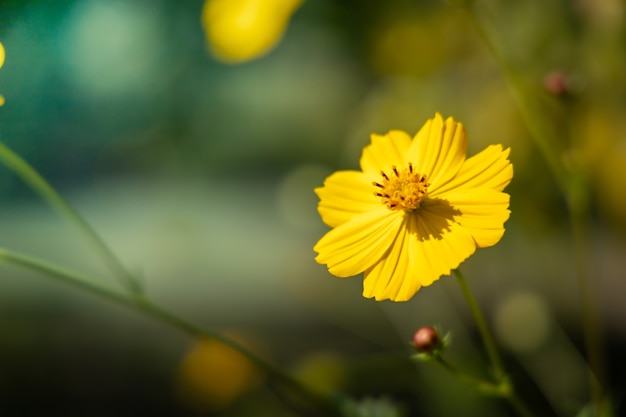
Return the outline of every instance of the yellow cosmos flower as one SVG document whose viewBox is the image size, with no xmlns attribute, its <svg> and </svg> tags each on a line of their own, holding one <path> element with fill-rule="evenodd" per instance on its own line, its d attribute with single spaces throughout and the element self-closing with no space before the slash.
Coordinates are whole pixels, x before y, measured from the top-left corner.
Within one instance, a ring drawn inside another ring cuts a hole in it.
<svg viewBox="0 0 626 417">
<path fill-rule="evenodd" d="M 478 248 L 492 246 L 500 240 L 504 232 L 503 224 L 509 217 L 509 195 L 502 191 L 512 179 L 513 169 L 508 159 L 509 149 L 503 150 L 502 145 L 492 145 L 473 157 L 466 159 L 467 134 L 462 124 L 450 118 L 445 120 L 438 114 L 429 120 L 413 138 L 403 131 L 391 131 L 383 136 L 372 134 L 370 144 L 363 151 L 360 163 L 361 171 L 338 171 L 325 180 L 324 186 L 315 190 L 320 199 L 318 210 L 324 222 L 333 228 L 315 246 L 317 262 L 327 265 L 330 272 L 339 277 L 348 277 L 364 273 L 364 297 L 380 300 L 407 301 L 420 289 L 447 275 Z"/>
<path fill-rule="evenodd" d="M 212 53 L 221 60 L 232 63 L 238 63 L 256 58 L 270 51 L 282 37 L 287 27 L 291 16 L 301 4 L 303 0 L 206 0 L 204 6 L 202 14 L 202 21 Z"/>
</svg>

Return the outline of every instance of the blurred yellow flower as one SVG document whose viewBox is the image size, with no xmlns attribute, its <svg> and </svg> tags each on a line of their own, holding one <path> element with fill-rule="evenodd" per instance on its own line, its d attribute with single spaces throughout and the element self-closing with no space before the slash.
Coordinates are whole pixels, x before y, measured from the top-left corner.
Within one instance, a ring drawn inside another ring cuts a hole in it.
<svg viewBox="0 0 626 417">
<path fill-rule="evenodd" d="M 270 51 L 281 39 L 287 27 L 291 16 L 301 4 L 303 0 L 206 0 L 202 12 L 202 21 L 211 52 L 219 59 L 232 63 L 239 63 L 259 57 Z"/>
<path fill-rule="evenodd" d="M 260 373 L 253 363 L 247 358 L 230 347 L 218 341 L 210 339 L 201 339 L 195 345 L 187 354 L 180 365 L 179 392 L 181 398 L 187 406 L 199 411 L 216 411 L 225 409 L 232 404 L 235 400 L 260 382 Z"/>
<path fill-rule="evenodd" d="M 339 171 L 328 177 L 322 187 L 315 190 L 320 199 L 318 210 L 324 222 L 333 228 L 315 246 L 317 262 L 327 265 L 330 272 L 339 277 L 349 277 L 364 272 L 364 297 L 379 300 L 407 301 L 422 287 L 430 285 L 443 275 L 447 275 L 478 248 L 491 246 L 497 243 L 504 233 L 503 223 L 509 218 L 509 195 L 502 191 L 512 179 L 513 169 L 508 159 L 509 149 L 503 150 L 502 145 L 492 145 L 473 157 L 466 159 L 467 134 L 462 124 L 450 118 L 445 120 L 437 114 L 420 129 L 413 139 L 403 131 L 391 131 L 383 136 L 372 134 L 370 144 L 363 151 L 360 163 L 361 171 Z"/>
<path fill-rule="evenodd" d="M 5 49 L 2 43 L 0 41 L 0 69 L 3 65 L 5 60 L 6 52 L 5 54 Z M 5 101 L 5 100 L 4 96 L 0 95 L 0 106 L 4 105 Z"/>
</svg>

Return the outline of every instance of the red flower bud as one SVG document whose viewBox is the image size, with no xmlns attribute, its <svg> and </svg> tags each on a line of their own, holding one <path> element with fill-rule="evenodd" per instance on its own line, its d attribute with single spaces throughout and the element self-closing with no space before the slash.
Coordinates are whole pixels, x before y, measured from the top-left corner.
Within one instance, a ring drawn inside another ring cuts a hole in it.
<svg viewBox="0 0 626 417">
<path fill-rule="evenodd" d="M 441 346 L 442 342 L 438 332 L 434 327 L 430 326 L 424 326 L 416 331 L 413 337 L 413 344 L 416 349 L 420 352 L 431 352 L 435 350 Z"/>
<path fill-rule="evenodd" d="M 563 71 L 555 70 L 546 75 L 544 79 L 544 86 L 547 92 L 553 95 L 560 96 L 569 93 L 571 90 L 571 81 L 569 76 Z"/>
</svg>

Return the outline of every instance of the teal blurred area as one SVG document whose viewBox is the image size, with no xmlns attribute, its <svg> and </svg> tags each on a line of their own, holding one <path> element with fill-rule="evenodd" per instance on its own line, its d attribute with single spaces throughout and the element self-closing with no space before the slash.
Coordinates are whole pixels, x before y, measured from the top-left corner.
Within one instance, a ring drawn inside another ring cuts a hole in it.
<svg viewBox="0 0 626 417">
<path fill-rule="evenodd" d="M 215 61 L 207 53 L 199 19 L 202 2 L 132 1 L 91 1 L 57 3 L 23 2 L 8 10 L 13 16 L 3 27 L 3 42 L 10 56 L 1 73 L 6 86 L 3 93 L 11 104 L 1 116 L 4 140 L 40 168 L 47 178 L 61 177 L 63 181 L 124 173 L 200 175 L 281 172 L 300 163 L 328 159 L 345 130 L 345 119 L 367 88 L 368 75 L 356 59 L 350 59 L 348 39 L 342 39 L 341 35 L 316 31 L 311 21 L 294 22 L 293 34 L 272 57 L 240 66 L 228 66 Z"/>
<path fill-rule="evenodd" d="M 437 111 L 463 122 L 468 129 L 470 156 L 493 142 L 509 147 L 516 174 L 510 187 L 512 215 L 501 243 L 480 251 L 464 264 L 464 271 L 497 332 L 499 342 L 517 378 L 531 383 L 526 395 L 536 403 L 575 414 L 586 402 L 586 382 L 580 354 L 579 303 L 565 203 L 494 61 L 461 13 L 441 2 L 309 0 L 297 11 L 281 44 L 266 57 L 237 66 L 220 63 L 208 54 L 200 21 L 201 1 L 129 0 L 11 1 L 0 3 L 0 38 L 8 54 L 0 73 L 0 92 L 7 99 L 0 111 L 0 140 L 31 163 L 92 225 L 156 301 L 209 328 L 236 332 L 280 366 L 297 373 L 310 358 L 331 350 L 330 371 L 319 376 L 323 384 L 331 373 L 339 388 L 359 398 L 387 398 L 404 405 L 405 416 L 506 415 L 512 411 L 428 366 L 413 366 L 408 345 L 415 328 L 436 323 L 455 335 L 451 356 L 480 371 L 484 361 L 478 336 L 452 277 L 420 291 L 410 303 L 379 303 L 361 298 L 362 279 L 336 279 L 314 261 L 313 245 L 327 230 L 318 217 L 314 191 L 333 170 L 358 168 L 359 154 L 371 135 L 401 128 L 412 134 Z M 0 415 L 99 416 L 163 415 L 294 416 L 264 387 L 252 390 L 223 411 L 186 403 L 179 393 L 180 366 L 194 342 L 190 337 L 128 309 L 36 274 L 2 265 L 0 281 Z M 562 159 L 583 160 L 593 195 L 592 248 L 607 339 L 607 359 L 613 360 L 609 378 L 616 394 L 625 386 L 626 309 L 623 304 L 625 259 L 623 179 L 626 162 L 624 8 L 618 1 L 535 2 L 479 2 L 501 44 L 554 115 L 570 150 Z M 33 255 L 114 285 L 120 284 L 78 232 L 48 207 L 9 170 L 0 167 L 0 246 Z M 544 77 L 557 69 L 569 74 L 576 91 L 570 97 L 555 97 L 544 92 Z"/>
</svg>

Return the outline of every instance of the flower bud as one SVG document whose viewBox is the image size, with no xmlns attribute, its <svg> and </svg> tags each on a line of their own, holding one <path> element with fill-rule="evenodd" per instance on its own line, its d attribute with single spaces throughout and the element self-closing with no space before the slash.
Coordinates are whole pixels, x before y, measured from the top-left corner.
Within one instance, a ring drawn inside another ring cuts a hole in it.
<svg viewBox="0 0 626 417">
<path fill-rule="evenodd" d="M 571 81 L 569 76 L 564 72 L 559 70 L 555 70 L 547 74 L 544 79 L 544 87 L 547 92 L 553 95 L 557 96 L 561 96 L 567 94 L 571 92 Z"/>
<path fill-rule="evenodd" d="M 425 353 L 429 353 L 441 348 L 442 346 L 442 340 L 437 329 L 431 326 L 424 326 L 416 331 L 413 337 L 413 344 L 416 349 L 420 352 Z"/>
</svg>

